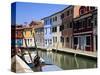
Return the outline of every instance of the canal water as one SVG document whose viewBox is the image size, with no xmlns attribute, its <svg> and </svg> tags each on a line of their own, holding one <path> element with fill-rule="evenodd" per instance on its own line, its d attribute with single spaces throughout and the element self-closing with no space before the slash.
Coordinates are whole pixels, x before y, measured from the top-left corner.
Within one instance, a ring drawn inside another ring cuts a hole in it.
<svg viewBox="0 0 100 75">
<path fill-rule="evenodd" d="M 41 50 L 38 50 L 39 56 L 43 58 L 45 61 L 46 62 L 50 64 L 54 64 L 58 66 L 59 67 L 64 70 L 77 69 L 81 69 L 92 68 L 96 68 L 97 66 L 97 60 L 95 59 L 87 58 L 89 57 L 77 56 L 78 55 L 74 56 L 73 54 L 64 53 L 56 52 L 49 52 Z"/>
</svg>

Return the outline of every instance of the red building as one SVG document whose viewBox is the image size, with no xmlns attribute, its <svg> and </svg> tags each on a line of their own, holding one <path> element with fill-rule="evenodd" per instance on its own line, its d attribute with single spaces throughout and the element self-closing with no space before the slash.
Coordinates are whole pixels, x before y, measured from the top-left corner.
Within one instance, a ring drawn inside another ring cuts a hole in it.
<svg viewBox="0 0 100 75">
<path fill-rule="evenodd" d="M 73 12 L 74 6 L 70 6 L 66 8 L 61 12 L 62 14 L 61 15 L 62 23 L 61 27 L 62 25 L 62 34 L 61 39 L 62 43 L 62 47 L 64 48 L 68 47 L 66 48 L 72 48 L 72 37 L 73 33 L 72 30 L 73 32 L 72 27 L 73 18 L 73 14 L 74 10 Z"/>
<path fill-rule="evenodd" d="M 79 17 L 74 18 L 73 31 L 73 45 L 76 50 L 77 47 L 77 49 L 89 51 L 93 51 L 93 43 L 94 45 L 93 38 L 93 21 L 92 23 L 93 19 L 93 16 L 92 11 L 93 13 L 96 8 L 94 7 L 85 6 L 81 6 L 79 10 Z"/>
</svg>

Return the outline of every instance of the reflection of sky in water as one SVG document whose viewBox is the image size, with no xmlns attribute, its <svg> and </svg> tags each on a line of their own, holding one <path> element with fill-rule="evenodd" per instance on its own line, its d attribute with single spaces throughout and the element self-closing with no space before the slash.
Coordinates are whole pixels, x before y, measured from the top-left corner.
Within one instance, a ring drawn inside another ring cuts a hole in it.
<svg viewBox="0 0 100 75">
<path fill-rule="evenodd" d="M 41 51 L 39 51 L 39 54 L 46 62 L 47 63 L 51 64 L 52 63 L 60 67 L 61 67 L 61 68 L 66 70 L 67 69 L 77 69 L 90 68 L 95 68 L 97 64 L 95 63 L 98 63 L 94 60 L 88 58 L 76 56 L 76 57 L 75 59 L 74 55 L 60 53 L 56 53 Z"/>
</svg>

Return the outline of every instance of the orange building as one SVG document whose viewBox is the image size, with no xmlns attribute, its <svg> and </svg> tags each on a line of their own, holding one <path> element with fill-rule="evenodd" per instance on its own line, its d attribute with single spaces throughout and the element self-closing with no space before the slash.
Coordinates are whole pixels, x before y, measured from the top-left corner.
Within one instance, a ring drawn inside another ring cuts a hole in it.
<svg viewBox="0 0 100 75">
<path fill-rule="evenodd" d="M 27 43 L 27 47 L 30 48 L 33 48 L 34 46 L 34 39 L 33 32 L 33 28 L 29 26 L 25 26 L 27 27 L 23 27 L 23 48 L 24 46 L 25 48 Z M 26 44 L 25 43 L 26 41 Z"/>
</svg>

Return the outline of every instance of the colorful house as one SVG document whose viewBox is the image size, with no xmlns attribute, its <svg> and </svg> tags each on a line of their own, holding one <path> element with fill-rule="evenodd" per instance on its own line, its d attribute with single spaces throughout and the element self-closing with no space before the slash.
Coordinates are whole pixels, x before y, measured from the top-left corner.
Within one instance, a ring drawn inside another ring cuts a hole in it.
<svg viewBox="0 0 100 75">
<path fill-rule="evenodd" d="M 44 22 L 44 47 L 48 48 L 52 48 L 52 20 L 50 16 L 49 16 L 47 17 L 46 17 L 42 19 Z"/>
<path fill-rule="evenodd" d="M 61 17 L 61 11 L 58 12 L 51 15 L 52 25 L 52 39 L 53 45 L 52 43 L 53 47 L 54 48 L 62 48 L 61 35 L 61 27 L 62 21 L 60 15 Z"/>
<path fill-rule="evenodd" d="M 43 21 L 32 21 L 30 24 L 30 26 L 34 28 L 35 33 L 35 37 L 36 43 L 38 47 L 44 47 L 44 30 Z"/>
<path fill-rule="evenodd" d="M 93 49 L 93 44 L 96 44 L 94 43 L 93 42 L 93 21 L 92 23 L 93 19 L 92 16 L 93 16 L 92 12 L 94 12 L 95 8 L 96 7 L 82 6 L 81 6 L 79 10 L 79 17 L 74 18 L 73 33 L 73 40 L 74 44 L 73 42 L 75 50 L 77 48 L 81 50 L 92 51 L 93 51 L 94 47 Z"/>
<path fill-rule="evenodd" d="M 73 15 L 74 11 L 72 10 L 74 10 L 74 6 L 69 6 L 63 10 L 62 11 L 61 17 L 62 21 L 62 35 L 61 39 L 63 48 L 72 48 L 72 44 L 73 40 L 72 41 L 73 35 L 72 25 L 73 19 Z"/>
<path fill-rule="evenodd" d="M 34 35 L 33 35 L 33 30 L 35 30 L 32 27 L 29 27 L 29 26 L 23 27 L 24 30 L 23 30 L 23 36 L 24 38 L 23 38 L 23 47 L 26 47 L 26 44 L 27 44 L 27 46 L 28 48 L 33 48 L 34 47 Z M 25 43 L 27 43 L 25 44 Z"/>
<path fill-rule="evenodd" d="M 16 47 L 20 48 L 23 47 L 23 29 L 22 25 L 20 25 L 18 26 L 17 24 L 15 32 L 16 36 L 16 40 L 15 38 L 16 42 Z"/>
</svg>

